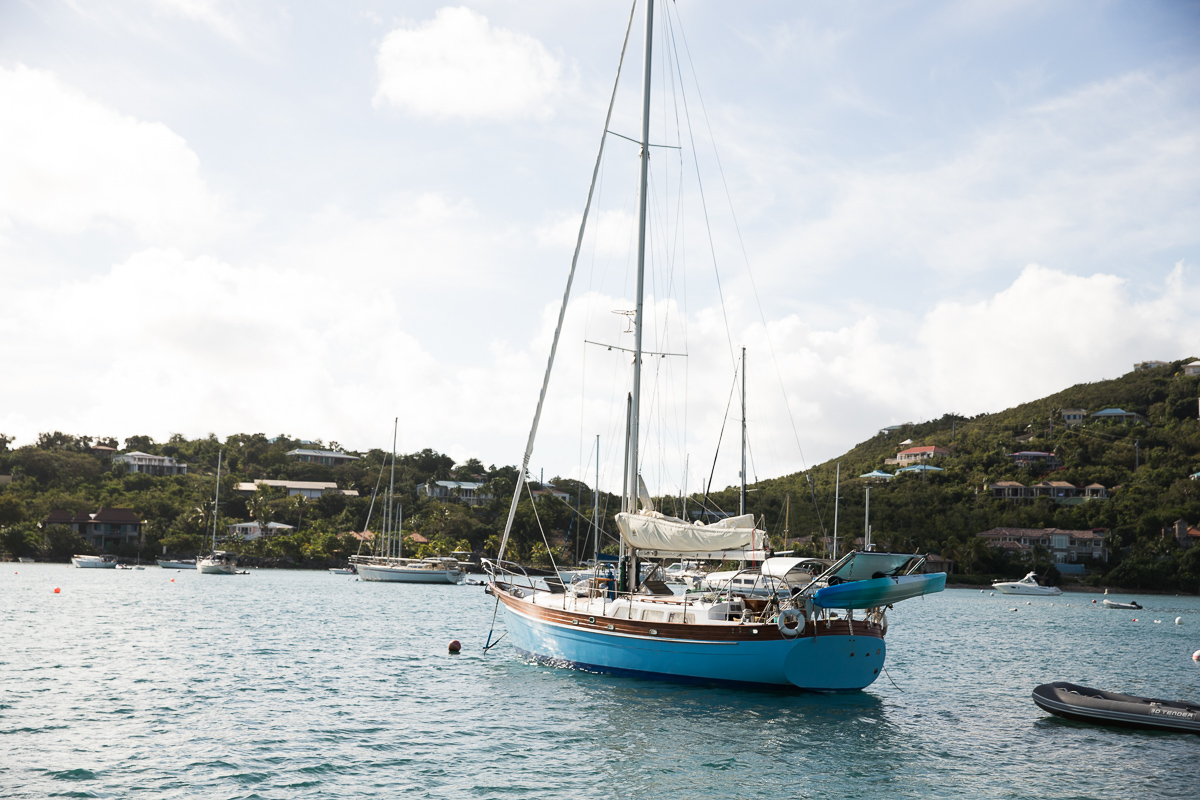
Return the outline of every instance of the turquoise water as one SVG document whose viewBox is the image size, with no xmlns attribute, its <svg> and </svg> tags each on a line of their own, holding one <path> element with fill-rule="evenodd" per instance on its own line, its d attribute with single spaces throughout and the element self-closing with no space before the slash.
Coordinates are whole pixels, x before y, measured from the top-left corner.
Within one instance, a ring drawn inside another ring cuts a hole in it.
<svg viewBox="0 0 1200 800">
<path fill-rule="evenodd" d="M 58 565 L 5 564 L 0 576 L 0 797 L 302 798 L 441 797 L 524 798 L 931 798 L 1192 798 L 1200 796 L 1200 737 L 1088 727 L 1048 717 L 1029 700 L 1033 686 L 1053 679 L 1169 699 L 1200 700 L 1200 668 L 1189 655 L 1200 648 L 1200 599 L 1138 595 L 1145 611 L 1103 610 L 1090 594 L 1027 600 L 960 589 L 904 602 L 890 614 L 888 673 L 863 693 L 835 696 L 717 690 L 620 679 L 530 665 L 516 658 L 507 641 L 487 655 L 481 652 L 495 602 L 478 587 L 378 584 L 313 572 L 257 571 L 247 576 L 202 576 L 193 572 L 80 570 Z M 446 653 L 451 638 L 464 643 L 461 656 Z"/>
</svg>

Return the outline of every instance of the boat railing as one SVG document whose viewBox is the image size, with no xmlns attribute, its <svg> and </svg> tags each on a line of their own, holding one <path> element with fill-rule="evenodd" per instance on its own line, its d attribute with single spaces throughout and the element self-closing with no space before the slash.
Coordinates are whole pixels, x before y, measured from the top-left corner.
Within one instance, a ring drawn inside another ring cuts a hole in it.
<svg viewBox="0 0 1200 800">
<path fill-rule="evenodd" d="M 502 583 L 515 587 L 525 588 L 535 591 L 549 591 L 536 586 L 536 580 L 534 576 L 530 576 L 523 566 L 515 562 L 494 559 L 482 558 L 481 567 L 488 576 L 493 584 Z"/>
</svg>

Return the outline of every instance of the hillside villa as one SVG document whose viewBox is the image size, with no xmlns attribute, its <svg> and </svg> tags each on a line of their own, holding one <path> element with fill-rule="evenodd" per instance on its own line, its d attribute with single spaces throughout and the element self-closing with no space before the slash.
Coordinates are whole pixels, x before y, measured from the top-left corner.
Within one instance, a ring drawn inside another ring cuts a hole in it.
<svg viewBox="0 0 1200 800">
<path fill-rule="evenodd" d="M 141 542 L 142 531 L 144 523 L 132 509 L 120 508 L 101 509 L 94 513 L 77 514 L 69 510 L 52 510 L 44 521 L 44 525 L 66 525 L 79 535 L 99 553 L 105 553 L 118 546 L 137 545 Z"/>
<path fill-rule="evenodd" d="M 1069 530 L 1056 528 L 1030 529 L 999 527 L 978 534 L 991 548 L 1000 548 L 1018 553 L 1025 560 L 1031 559 L 1033 548 L 1040 545 L 1050 553 L 1056 565 L 1071 565 L 1089 559 L 1107 562 L 1108 553 L 1104 543 L 1104 529 L 1086 530 Z M 1078 569 L 1061 571 L 1081 571 L 1081 564 Z"/>
</svg>

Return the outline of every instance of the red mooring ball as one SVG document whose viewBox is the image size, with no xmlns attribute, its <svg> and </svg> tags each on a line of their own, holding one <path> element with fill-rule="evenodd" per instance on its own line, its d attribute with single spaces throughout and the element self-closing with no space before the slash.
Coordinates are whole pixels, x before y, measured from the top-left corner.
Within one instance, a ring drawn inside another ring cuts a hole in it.
<svg viewBox="0 0 1200 800">
<path fill-rule="evenodd" d="M 453 640 L 448 644 L 448 649 L 450 653 L 455 654 L 459 653 L 461 649 L 461 643 L 457 640 Z"/>
<path fill-rule="evenodd" d="M 61 592 L 61 589 L 58 587 L 57 586 L 54 590 L 54 594 L 55 592 L 56 594 Z"/>
</svg>

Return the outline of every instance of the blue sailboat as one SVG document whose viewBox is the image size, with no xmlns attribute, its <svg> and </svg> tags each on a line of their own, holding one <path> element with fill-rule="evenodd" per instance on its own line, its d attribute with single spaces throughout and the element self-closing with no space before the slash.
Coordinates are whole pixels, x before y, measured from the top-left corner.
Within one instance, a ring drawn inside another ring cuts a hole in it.
<svg viewBox="0 0 1200 800">
<path fill-rule="evenodd" d="M 814 566 L 811 559 L 766 559 L 766 534 L 745 511 L 745 490 L 739 515 L 704 525 L 657 512 L 642 485 L 639 468 L 639 437 L 649 141 L 653 0 L 645 0 L 645 20 L 637 268 L 632 387 L 629 399 L 624 467 L 626 491 L 617 518 L 625 558 L 616 579 L 599 575 L 571 587 L 530 578 L 517 565 L 502 560 L 526 478 L 579 256 L 577 245 L 539 399 L 497 559 L 485 561 L 489 591 L 503 609 L 508 638 L 519 653 L 539 662 L 591 671 L 678 682 L 761 687 L 790 687 L 814 691 L 854 691 L 867 687 L 879 676 L 886 658 L 887 607 L 893 603 L 945 589 L 945 574 L 919 575 L 924 556 L 854 551 L 828 565 Z M 643 578 L 638 567 L 639 554 L 656 558 L 721 558 L 762 563 L 745 571 L 753 585 L 768 585 L 769 591 L 738 591 L 742 582 L 731 580 L 726 589 L 699 595 L 676 595 L 664 585 Z M 593 197 L 590 189 L 578 239 L 581 243 Z M 593 190 L 604 148 L 603 137 L 593 178 Z M 607 135 L 613 107 L 611 101 L 604 129 Z"/>
</svg>

